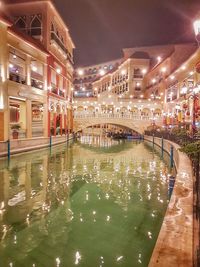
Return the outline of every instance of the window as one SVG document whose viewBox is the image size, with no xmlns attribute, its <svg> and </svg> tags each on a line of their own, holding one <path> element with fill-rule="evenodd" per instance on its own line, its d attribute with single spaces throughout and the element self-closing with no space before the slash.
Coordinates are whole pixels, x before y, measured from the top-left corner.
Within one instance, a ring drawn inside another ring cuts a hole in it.
<svg viewBox="0 0 200 267">
<path fill-rule="evenodd" d="M 16 21 L 15 23 L 18 28 L 23 31 L 26 32 L 27 25 L 26 24 L 26 17 L 19 17 Z"/>
<path fill-rule="evenodd" d="M 134 78 L 143 78 L 143 75 L 140 68 L 134 68 Z"/>
<path fill-rule="evenodd" d="M 39 15 L 36 16 L 35 15 L 31 22 L 30 28 L 30 32 L 31 36 L 41 36 L 42 30 L 42 24 L 40 18 L 39 20 Z"/>
</svg>

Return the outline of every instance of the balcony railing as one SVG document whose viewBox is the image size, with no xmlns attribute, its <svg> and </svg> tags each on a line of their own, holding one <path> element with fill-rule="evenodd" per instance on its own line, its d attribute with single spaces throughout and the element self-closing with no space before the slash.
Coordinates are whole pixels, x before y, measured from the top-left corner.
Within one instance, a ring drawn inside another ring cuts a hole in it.
<svg viewBox="0 0 200 267">
<path fill-rule="evenodd" d="M 154 117 L 147 115 L 134 114 L 130 114 L 112 113 L 94 113 L 90 112 L 92 113 L 86 112 L 88 113 L 80 112 L 74 112 L 74 119 L 85 119 L 94 118 L 99 119 L 103 118 L 118 119 L 127 119 L 140 121 L 141 120 L 145 120 L 158 121 L 162 120 L 162 117 L 158 115 Z"/>
<path fill-rule="evenodd" d="M 9 80 L 19 83 L 24 84 L 26 84 L 26 80 L 25 76 L 22 75 L 17 73 L 11 72 L 9 74 Z"/>
<path fill-rule="evenodd" d="M 36 79 L 32 78 L 31 79 L 31 86 L 36 88 L 42 90 L 44 89 L 44 85 L 43 81 L 40 81 Z"/>
</svg>

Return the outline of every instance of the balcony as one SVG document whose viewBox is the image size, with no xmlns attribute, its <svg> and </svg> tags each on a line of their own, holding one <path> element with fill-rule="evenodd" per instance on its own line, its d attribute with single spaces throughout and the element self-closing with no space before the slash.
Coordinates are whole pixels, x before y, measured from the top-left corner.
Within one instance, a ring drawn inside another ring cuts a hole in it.
<svg viewBox="0 0 200 267">
<path fill-rule="evenodd" d="M 43 90 L 44 89 L 44 85 L 43 81 L 38 80 L 33 78 L 31 78 L 31 86 L 38 89 Z"/>
<path fill-rule="evenodd" d="M 16 82 L 22 84 L 26 84 L 26 80 L 25 76 L 24 76 L 21 74 L 13 72 L 9 72 L 9 80 L 14 81 L 12 82 Z"/>
</svg>

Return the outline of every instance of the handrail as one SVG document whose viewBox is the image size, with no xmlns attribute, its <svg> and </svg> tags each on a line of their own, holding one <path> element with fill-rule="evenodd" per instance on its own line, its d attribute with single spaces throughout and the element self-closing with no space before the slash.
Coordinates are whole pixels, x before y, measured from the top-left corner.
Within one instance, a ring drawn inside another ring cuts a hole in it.
<svg viewBox="0 0 200 267">
<path fill-rule="evenodd" d="M 74 117 L 74 119 L 99 119 L 103 118 L 116 119 L 122 119 L 139 120 L 161 120 L 162 118 L 161 116 L 151 117 L 152 116 L 140 115 L 122 114 L 113 114 L 115 113 L 109 114 L 76 114 L 75 112 Z"/>
</svg>

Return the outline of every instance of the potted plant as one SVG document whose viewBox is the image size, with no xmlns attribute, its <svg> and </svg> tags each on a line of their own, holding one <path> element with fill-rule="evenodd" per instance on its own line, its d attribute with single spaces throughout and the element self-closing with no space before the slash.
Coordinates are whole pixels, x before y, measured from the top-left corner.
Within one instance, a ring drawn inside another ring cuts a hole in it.
<svg viewBox="0 0 200 267">
<path fill-rule="evenodd" d="M 18 139 L 19 133 L 19 131 L 21 127 L 19 124 L 16 124 L 11 126 L 12 131 L 12 135 L 13 139 Z"/>
</svg>

